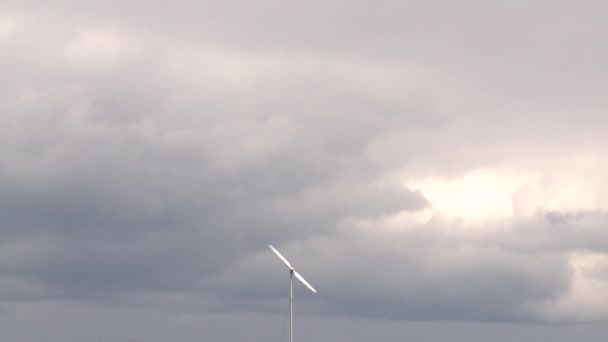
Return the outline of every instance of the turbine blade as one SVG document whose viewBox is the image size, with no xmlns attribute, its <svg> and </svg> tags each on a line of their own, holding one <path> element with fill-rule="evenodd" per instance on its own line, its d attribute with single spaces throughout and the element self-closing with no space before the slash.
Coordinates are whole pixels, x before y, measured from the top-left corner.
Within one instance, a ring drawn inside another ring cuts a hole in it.
<svg viewBox="0 0 608 342">
<path fill-rule="evenodd" d="M 314 293 L 318 292 L 301 276 L 298 272 L 294 270 L 293 272 L 297 279 L 298 279 L 305 285 Z"/>
<path fill-rule="evenodd" d="M 270 249 L 282 260 L 289 269 L 293 269 L 293 268 L 287 260 L 271 245 L 269 245 Z"/>
</svg>

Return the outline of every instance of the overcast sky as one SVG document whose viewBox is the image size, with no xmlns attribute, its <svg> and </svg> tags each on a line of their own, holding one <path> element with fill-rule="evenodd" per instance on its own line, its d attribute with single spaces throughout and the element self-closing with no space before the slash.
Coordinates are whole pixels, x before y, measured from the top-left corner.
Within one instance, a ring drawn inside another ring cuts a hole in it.
<svg viewBox="0 0 608 342">
<path fill-rule="evenodd" d="M 608 336 L 608 88 L 608 1 L 581 1 L 229 1 L 35 1 L 23 0 L 0 4 L 0 340 L 24 342 L 147 341 L 280 341 L 288 308 L 288 272 L 266 245 L 274 244 L 318 291 L 315 296 L 296 283 L 296 339 L 307 341 L 368 341 L 374 339 L 432 341 L 605 341 Z"/>
</svg>

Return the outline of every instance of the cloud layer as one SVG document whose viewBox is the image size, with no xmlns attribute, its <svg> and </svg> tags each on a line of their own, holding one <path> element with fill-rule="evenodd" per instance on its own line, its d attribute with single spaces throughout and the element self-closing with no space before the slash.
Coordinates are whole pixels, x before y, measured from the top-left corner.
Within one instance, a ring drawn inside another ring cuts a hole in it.
<svg viewBox="0 0 608 342">
<path fill-rule="evenodd" d="M 605 321 L 608 309 L 601 301 L 608 289 L 606 146 L 606 22 L 602 2 L 534 4 L 441 3 L 405 4 L 387 1 L 372 5 L 269 2 L 262 4 L 179 1 L 168 5 L 106 2 L 91 6 L 63 1 L 50 10 L 25 1 L 0 15 L 0 114 L 0 238 L 0 299 L 9 307 L 49 301 L 71 301 L 197 313 L 236 312 L 277 312 L 283 293 L 279 265 L 265 245 L 274 243 L 320 291 L 301 308 L 308 313 L 384 319 L 553 322 Z"/>
</svg>

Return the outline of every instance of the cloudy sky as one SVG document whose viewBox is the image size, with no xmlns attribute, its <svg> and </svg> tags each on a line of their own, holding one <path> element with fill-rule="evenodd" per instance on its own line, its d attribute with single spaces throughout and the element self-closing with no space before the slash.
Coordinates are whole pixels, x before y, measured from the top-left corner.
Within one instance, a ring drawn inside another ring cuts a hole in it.
<svg viewBox="0 0 608 342">
<path fill-rule="evenodd" d="M 256 1 L 39 1 L 24 0 L 0 4 L 0 340 L 25 342 L 136 341 L 281 341 L 287 309 L 288 273 L 266 245 L 273 243 L 319 291 L 315 296 L 296 283 L 296 339 L 307 341 L 368 341 L 377 338 L 396 340 L 451 341 L 605 341 L 608 334 L 608 101 L 608 2 L 598 1 Z"/>
</svg>

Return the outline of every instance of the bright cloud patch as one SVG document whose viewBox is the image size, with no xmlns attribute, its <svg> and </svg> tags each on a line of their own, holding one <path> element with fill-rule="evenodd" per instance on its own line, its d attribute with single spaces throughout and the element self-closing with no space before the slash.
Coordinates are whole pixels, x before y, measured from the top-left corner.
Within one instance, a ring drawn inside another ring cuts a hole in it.
<svg viewBox="0 0 608 342">
<path fill-rule="evenodd" d="M 430 213 L 444 215 L 451 219 L 461 219 L 469 223 L 479 223 L 492 219 L 509 217 L 514 214 L 512 199 L 512 194 L 531 181 L 532 177 L 513 176 L 494 170 L 475 170 L 457 178 L 430 178 L 415 180 L 407 182 L 407 186 L 421 191 L 424 196 L 428 198 L 432 208 Z"/>
</svg>

